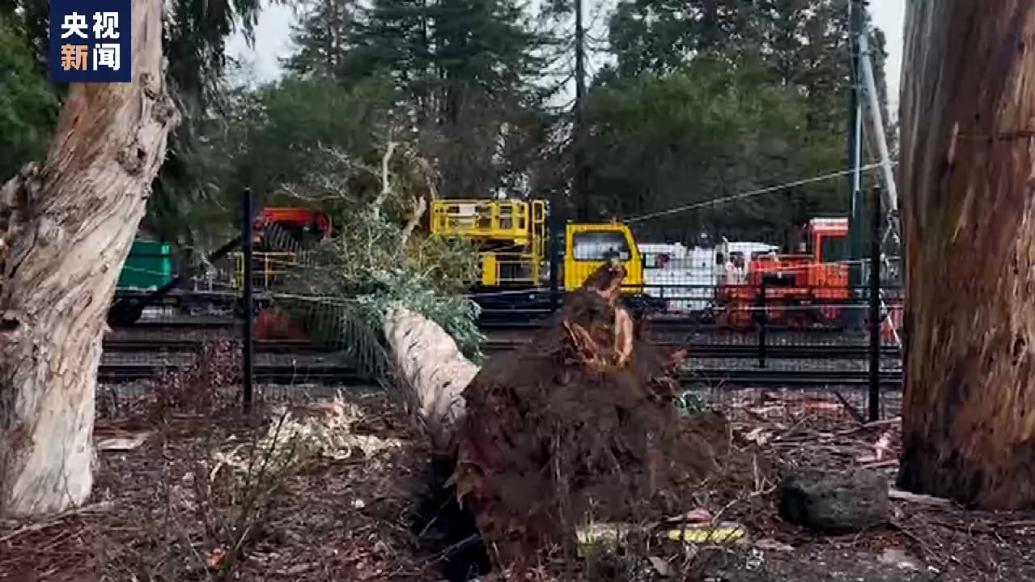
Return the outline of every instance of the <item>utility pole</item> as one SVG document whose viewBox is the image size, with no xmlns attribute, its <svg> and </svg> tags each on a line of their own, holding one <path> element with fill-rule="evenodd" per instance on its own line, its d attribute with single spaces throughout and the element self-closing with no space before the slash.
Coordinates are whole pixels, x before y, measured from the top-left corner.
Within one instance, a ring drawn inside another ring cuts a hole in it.
<svg viewBox="0 0 1035 582">
<path fill-rule="evenodd" d="M 885 187 L 882 191 L 886 193 L 882 202 L 887 212 L 893 215 L 897 215 L 898 207 L 898 193 L 891 161 L 882 111 L 872 63 L 872 54 L 869 44 L 868 34 L 864 33 L 858 36 L 859 61 L 862 74 L 862 88 L 865 90 L 873 124 L 874 134 L 880 160 L 881 172 Z"/>
<path fill-rule="evenodd" d="M 585 84 L 585 38 L 582 0 L 574 0 L 575 22 L 575 74 L 576 90 L 574 108 L 573 139 L 574 151 L 573 201 L 578 211 L 579 219 L 584 221 L 589 220 L 591 212 L 588 193 L 586 189 L 586 173 L 584 147 L 584 102 L 586 89 Z"/>
<path fill-rule="evenodd" d="M 863 284 L 861 259 L 863 255 L 863 232 L 865 220 L 862 193 L 862 178 L 861 174 L 862 158 L 863 120 L 862 100 L 860 98 L 861 53 L 859 43 L 863 30 L 863 19 L 865 8 L 865 0 L 851 0 L 849 20 L 850 72 L 850 88 L 848 158 L 850 168 L 854 171 L 850 175 L 850 223 L 849 228 L 850 256 L 854 262 L 849 266 L 850 284 L 857 297 L 861 297 L 860 289 Z M 851 319 L 858 323 L 862 321 L 862 314 L 860 310 L 851 310 Z"/>
<path fill-rule="evenodd" d="M 870 242 L 870 259 L 868 301 L 868 319 L 870 338 L 868 414 L 867 418 L 871 423 L 880 419 L 880 402 L 881 342 L 880 337 L 882 301 L 880 295 L 881 287 L 882 231 L 882 189 L 878 186 L 873 189 L 871 202 L 872 208 Z"/>
<path fill-rule="evenodd" d="M 243 270 L 243 295 L 242 299 L 244 315 L 242 333 L 242 361 L 243 365 L 242 374 L 242 401 L 245 414 L 250 412 L 253 398 L 253 370 L 254 358 L 253 327 L 254 310 L 253 291 L 253 238 L 254 198 L 250 188 L 245 188 L 242 199 L 242 230 L 241 235 Z"/>
</svg>

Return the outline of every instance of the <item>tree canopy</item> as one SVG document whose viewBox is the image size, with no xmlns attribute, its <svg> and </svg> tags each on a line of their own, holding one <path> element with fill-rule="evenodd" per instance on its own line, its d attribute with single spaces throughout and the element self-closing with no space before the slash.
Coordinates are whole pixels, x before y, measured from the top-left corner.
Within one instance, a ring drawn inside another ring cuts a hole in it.
<svg viewBox="0 0 1035 582">
<path fill-rule="evenodd" d="M 30 40 L 21 20 L 12 13 L 6 13 L 0 8 L 0 182 L 15 174 L 20 166 L 26 162 L 41 157 L 49 140 L 58 111 L 58 96 L 43 77 Z"/>
<path fill-rule="evenodd" d="M 701 58 L 674 73 L 662 76 L 650 74 L 615 81 L 595 91 L 587 114 L 591 135 L 588 141 L 589 187 L 595 206 L 602 214 L 629 217 L 724 198 L 742 192 L 827 171 L 839 165 L 843 141 L 836 135 L 809 133 L 807 104 L 786 87 L 758 82 L 765 74 L 759 63 L 746 60 L 733 64 L 714 58 Z M 723 204 L 648 222 L 644 227 L 657 237 L 695 241 L 697 234 L 780 237 L 788 226 L 802 223 L 815 214 L 844 211 L 835 184 L 789 189 L 769 196 Z"/>
<path fill-rule="evenodd" d="M 214 5 L 196 0 L 178 0 L 167 7 L 166 47 L 170 79 L 187 114 L 156 185 L 145 227 L 159 237 L 189 245 L 210 246 L 213 220 L 232 228 L 236 197 L 246 185 L 270 201 L 291 197 L 289 186 L 328 162 L 327 151 L 348 158 L 354 170 L 343 184 L 350 196 L 362 197 L 378 187 L 370 168 L 389 142 L 403 144 L 417 156 L 394 161 L 423 160 L 434 182 L 410 194 L 483 198 L 497 196 L 567 199 L 573 173 L 571 105 L 567 101 L 571 67 L 570 0 L 548 2 L 539 18 L 516 0 L 306 0 L 292 31 L 293 53 L 283 56 L 284 76 L 268 86 L 232 86 L 223 39 L 234 30 L 252 31 L 259 5 L 251 0 Z M 621 0 L 608 18 L 609 59 L 590 82 L 586 102 L 583 145 L 589 202 L 596 218 L 640 216 L 846 168 L 847 101 L 851 81 L 847 0 Z M 46 33 L 36 0 L 12 0 L 0 33 L 5 67 L 16 72 L 18 90 L 0 97 L 0 123 L 11 163 L 1 168 L 8 175 L 24 160 L 38 155 L 54 120 L 58 93 L 47 87 L 39 60 Z M 811 216 L 847 212 L 848 190 L 835 180 L 638 223 L 642 238 L 689 240 L 701 234 L 779 237 Z M 879 83 L 883 84 L 883 34 L 869 25 Z M 401 175 L 414 175 L 411 168 L 397 167 Z"/>
<path fill-rule="evenodd" d="M 590 194 L 603 212 L 629 217 L 711 200 L 728 200 L 720 205 L 644 223 L 640 230 L 650 237 L 692 241 L 699 234 L 757 237 L 785 240 L 790 231 L 815 215 L 847 214 L 848 193 L 837 181 L 783 190 L 763 197 L 729 200 L 732 194 L 837 171 L 847 166 L 843 136 L 848 135 L 848 94 L 851 82 L 847 0 L 770 0 L 748 3 L 732 0 L 622 0 L 610 20 L 609 35 L 616 62 L 601 72 L 590 96 L 588 137 Z M 883 84 L 883 34 L 871 28 L 877 69 Z"/>
<path fill-rule="evenodd" d="M 308 6 L 292 37 L 299 50 L 284 62 L 291 74 L 306 79 L 325 78 L 346 86 L 371 79 L 385 79 L 396 91 L 392 105 L 410 120 L 407 128 L 423 155 L 436 160 L 441 179 L 438 188 L 444 196 L 486 197 L 519 181 L 515 176 L 527 168 L 529 153 L 542 143 L 537 138 L 545 121 L 542 96 L 532 82 L 542 63 L 535 53 L 541 39 L 529 25 L 518 4 L 511 0 L 376 0 L 364 8 L 349 0 L 314 0 Z"/>
<path fill-rule="evenodd" d="M 213 173 L 212 136 L 228 126 L 227 99 L 237 95 L 227 89 L 225 79 L 228 61 L 225 41 L 230 34 L 239 30 L 250 36 L 260 8 L 258 0 L 231 0 L 227 2 L 209 2 L 205 0 L 174 0 L 164 4 L 163 49 L 167 64 L 166 78 L 183 121 L 172 135 L 168 154 L 153 189 L 144 226 L 164 239 L 190 244 L 189 233 L 202 226 L 195 221 L 205 213 L 216 197 L 213 193 L 225 185 Z M 6 181 L 23 163 L 41 157 L 53 131 L 64 86 L 50 88 L 46 80 L 46 58 L 48 43 L 49 10 L 47 0 L 0 0 L 0 73 L 8 72 L 0 78 L 0 169 L 0 182 Z M 8 105 L 10 114 L 3 114 Z"/>
</svg>

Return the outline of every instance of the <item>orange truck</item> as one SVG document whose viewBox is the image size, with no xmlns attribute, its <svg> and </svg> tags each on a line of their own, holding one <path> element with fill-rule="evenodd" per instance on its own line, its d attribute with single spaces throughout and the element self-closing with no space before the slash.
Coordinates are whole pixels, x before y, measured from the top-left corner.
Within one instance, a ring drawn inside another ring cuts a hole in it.
<svg viewBox="0 0 1035 582">
<path fill-rule="evenodd" d="M 839 324 L 850 296 L 849 281 L 849 266 L 844 262 L 848 231 L 848 218 L 813 218 L 802 228 L 806 251 L 795 254 L 778 254 L 774 252 L 755 252 L 750 260 L 745 281 L 741 284 L 719 283 L 716 293 L 720 324 L 737 329 L 749 329 L 764 310 L 768 324 L 807 327 L 817 324 Z"/>
</svg>

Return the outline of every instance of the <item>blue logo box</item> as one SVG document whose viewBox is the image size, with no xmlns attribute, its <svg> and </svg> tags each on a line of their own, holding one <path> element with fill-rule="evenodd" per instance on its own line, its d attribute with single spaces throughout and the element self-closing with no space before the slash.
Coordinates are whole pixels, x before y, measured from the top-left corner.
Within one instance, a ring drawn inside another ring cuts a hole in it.
<svg viewBox="0 0 1035 582">
<path fill-rule="evenodd" d="M 50 0 L 49 68 L 51 81 L 58 83 L 107 83 L 132 81 L 131 18 L 131 0 Z"/>
</svg>

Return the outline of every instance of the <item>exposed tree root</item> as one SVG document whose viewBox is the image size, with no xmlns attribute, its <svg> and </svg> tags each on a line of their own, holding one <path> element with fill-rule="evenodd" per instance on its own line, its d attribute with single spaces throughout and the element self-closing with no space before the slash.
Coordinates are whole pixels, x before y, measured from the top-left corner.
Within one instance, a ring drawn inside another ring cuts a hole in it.
<svg viewBox="0 0 1035 582">
<path fill-rule="evenodd" d="M 477 524 L 496 565 L 517 566 L 551 543 L 571 547 L 576 528 L 590 520 L 605 521 L 647 518 L 678 509 L 687 500 L 678 498 L 677 491 L 717 470 L 716 454 L 709 442 L 726 432 L 725 420 L 713 415 L 701 415 L 693 427 L 678 417 L 673 402 L 678 385 L 676 374 L 684 354 L 663 354 L 647 342 L 634 337 L 632 317 L 617 303 L 624 269 L 614 264 L 601 267 L 581 289 L 569 296 L 554 325 L 537 335 L 524 350 L 491 357 L 463 393 L 467 408 L 457 433 L 456 491 L 461 503 L 475 513 Z"/>
</svg>

